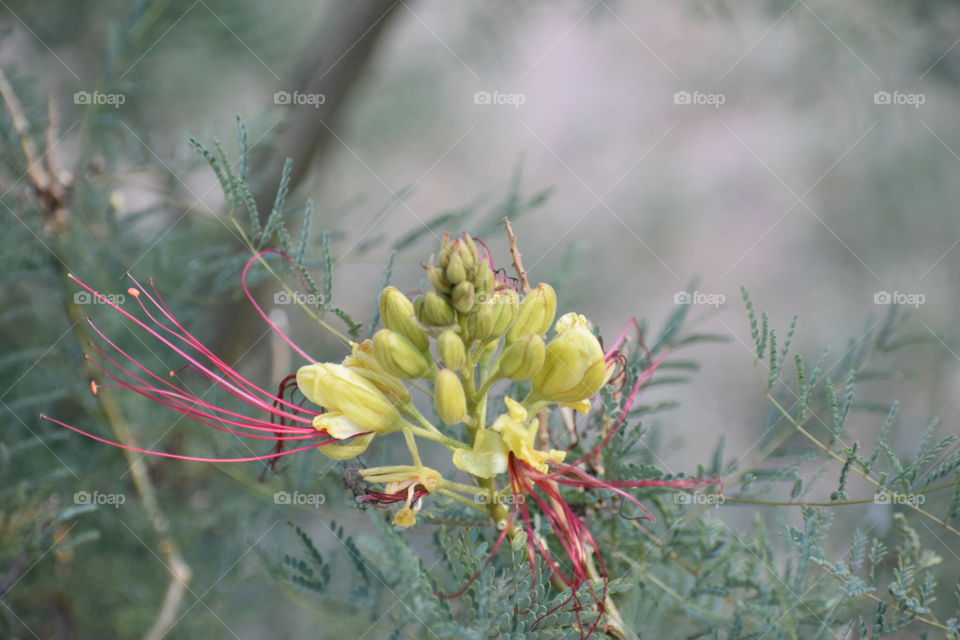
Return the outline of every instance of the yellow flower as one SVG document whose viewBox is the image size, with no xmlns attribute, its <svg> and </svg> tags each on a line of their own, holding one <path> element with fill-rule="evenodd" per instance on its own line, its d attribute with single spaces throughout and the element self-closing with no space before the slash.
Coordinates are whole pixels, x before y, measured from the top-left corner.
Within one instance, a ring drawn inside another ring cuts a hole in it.
<svg viewBox="0 0 960 640">
<path fill-rule="evenodd" d="M 322 454 L 332 459 L 339 460 L 346 460 L 354 458 L 364 453 L 376 434 L 368 433 L 350 439 L 340 443 L 328 444 L 318 448 Z"/>
<path fill-rule="evenodd" d="M 590 329 L 586 318 L 577 314 L 566 314 L 556 322 L 557 336 L 547 345 L 544 364 L 533 380 L 533 398 L 563 403 L 582 411 L 589 410 L 588 399 L 606 383 L 610 375 L 602 348 Z"/>
<path fill-rule="evenodd" d="M 477 434 L 472 450 L 457 449 L 453 455 L 453 462 L 456 467 L 474 476 L 484 478 L 491 478 L 501 473 L 506 473 L 508 466 L 508 449 L 500 433 L 487 429 L 482 429 Z"/>
<path fill-rule="evenodd" d="M 387 433 L 400 427 L 401 419 L 397 408 L 373 383 L 344 365 L 327 363 L 315 363 L 300 368 L 297 373 L 297 384 L 302 393 L 311 401 L 327 409 L 327 413 L 317 416 L 314 420 L 314 427 L 325 430 L 336 438 L 344 438 L 366 432 Z"/>
<path fill-rule="evenodd" d="M 352 352 L 341 363 L 371 382 L 393 403 L 398 407 L 402 407 L 410 401 L 410 391 L 402 380 L 386 372 L 377 361 L 374 355 L 372 340 L 368 339 L 359 344 L 351 342 Z"/>
<path fill-rule="evenodd" d="M 562 462 L 565 458 L 567 452 L 558 450 L 540 451 L 535 448 L 535 442 L 537 435 L 539 423 L 537 419 L 530 420 L 528 425 L 528 412 L 520 403 L 506 396 L 505 401 L 509 413 L 501 414 L 490 427 L 500 434 L 506 447 L 518 458 L 541 472 L 548 472 L 548 461 Z"/>
</svg>

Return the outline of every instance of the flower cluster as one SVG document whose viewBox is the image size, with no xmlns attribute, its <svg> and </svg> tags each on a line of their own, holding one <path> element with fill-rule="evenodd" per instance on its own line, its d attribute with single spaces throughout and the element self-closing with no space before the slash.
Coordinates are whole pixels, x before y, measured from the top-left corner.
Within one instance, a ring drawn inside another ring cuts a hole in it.
<svg viewBox="0 0 960 640">
<path fill-rule="evenodd" d="M 563 498 L 562 487 L 613 492 L 639 509 L 642 518 L 653 517 L 626 489 L 659 486 L 689 489 L 712 483 L 703 479 L 604 481 L 584 471 L 584 462 L 595 458 L 622 425 L 643 383 L 649 380 L 662 358 L 641 375 L 628 392 L 623 389 L 624 372 L 614 378 L 626 398 L 618 421 L 608 420 L 606 437 L 586 456 L 568 463 L 566 450 L 550 448 L 546 424 L 551 410 L 563 406 L 585 415 L 591 411 L 591 399 L 614 376 L 626 330 L 606 353 L 586 316 L 570 312 L 557 318 L 557 295 L 545 282 L 532 288 L 510 280 L 496 269 L 487 246 L 466 235 L 455 239 L 445 236 L 437 254 L 425 265 L 432 290 L 411 300 L 394 286 L 383 290 L 378 301 L 384 328 L 362 343 L 349 342 L 350 352 L 340 363 L 316 362 L 284 335 L 284 339 L 309 362 L 282 383 L 278 395 L 271 394 L 239 374 L 187 331 L 156 292 L 139 285 L 129 290 L 142 313 L 131 313 L 78 280 L 81 285 L 187 361 L 187 367 L 269 419 L 253 417 L 215 405 L 134 359 L 90 323 L 109 348 L 95 347 L 102 358 L 95 362 L 112 384 L 92 384 L 94 392 L 106 386 L 132 390 L 207 425 L 239 435 L 276 442 L 274 453 L 218 461 L 268 460 L 313 447 L 332 459 L 347 460 L 363 454 L 376 437 L 402 437 L 411 459 L 400 464 L 354 470 L 368 485 L 359 501 L 385 508 L 398 505 L 393 524 L 410 527 L 428 496 L 441 495 L 488 513 L 501 533 L 493 552 L 507 536 L 524 537 L 531 565 L 539 554 L 557 579 L 575 590 L 586 581 L 600 578 L 604 591 L 596 597 L 602 611 L 606 597 L 606 571 L 599 548 L 584 522 Z M 450 450 L 452 467 L 468 475 L 470 483 L 453 480 L 424 464 L 417 445 L 422 438 L 439 442 Z M 420 391 L 431 398 L 440 426 L 425 417 L 414 401 Z M 491 400 L 496 385 L 507 389 L 526 389 L 522 396 Z M 562 560 L 552 552 L 547 533 L 552 533 L 564 553 Z M 50 418 L 59 424 L 99 440 L 130 448 Z M 208 459 L 156 451 L 145 452 L 190 460 Z M 287 397 L 294 381 L 303 400 Z M 303 446 L 286 449 L 287 441 L 305 441 Z M 259 254 L 244 269 L 244 290 L 247 273 Z M 250 299 L 267 322 L 270 318 Z M 316 408 L 303 406 L 308 399 Z"/>
</svg>

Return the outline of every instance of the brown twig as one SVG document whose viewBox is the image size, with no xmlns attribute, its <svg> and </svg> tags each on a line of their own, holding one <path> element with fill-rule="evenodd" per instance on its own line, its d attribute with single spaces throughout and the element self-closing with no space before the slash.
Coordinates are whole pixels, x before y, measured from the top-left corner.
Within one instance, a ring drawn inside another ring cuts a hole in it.
<svg viewBox="0 0 960 640">
<path fill-rule="evenodd" d="M 513 265 L 521 285 L 521 289 L 524 294 L 528 294 L 531 290 L 526 271 L 523 266 L 521 254 L 519 250 L 517 238 L 513 231 L 511 222 L 504 216 L 503 220 L 508 238 L 510 251 L 513 261 Z"/>
</svg>

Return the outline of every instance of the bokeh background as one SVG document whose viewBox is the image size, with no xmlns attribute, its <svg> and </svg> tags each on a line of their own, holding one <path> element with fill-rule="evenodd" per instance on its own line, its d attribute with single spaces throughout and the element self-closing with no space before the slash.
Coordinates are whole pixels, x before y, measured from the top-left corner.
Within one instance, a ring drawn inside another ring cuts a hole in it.
<svg viewBox="0 0 960 640">
<path fill-rule="evenodd" d="M 514 221 L 529 272 L 561 289 L 565 309 L 585 312 L 612 336 L 634 315 L 658 327 L 676 307 L 678 293 L 690 290 L 700 328 L 731 337 L 691 353 L 702 365 L 660 422 L 664 464 L 684 469 L 706 459 L 722 435 L 728 457 L 747 456 L 768 423 L 769 410 L 757 381 L 740 286 L 745 285 L 783 331 L 800 314 L 796 350 L 812 358 L 828 346 L 827 366 L 839 362 L 855 337 L 887 313 L 884 292 L 907 303 L 920 344 L 896 364 L 904 374 L 864 392 L 866 401 L 901 401 L 899 446 L 914 447 L 919 427 L 938 414 L 947 432 L 956 432 L 958 365 L 960 131 L 956 125 L 960 71 L 960 7 L 950 1 L 833 3 L 817 0 L 700 3 L 607 0 L 522 3 L 436 0 L 266 3 L 218 0 L 60 2 L 0 1 L 0 66 L 12 80 L 40 134 L 47 94 L 59 97 L 58 155 L 80 196 L 67 207 L 87 253 L 36 230 L 24 162 L 14 161 L 2 178 L 5 253 L 43 264 L 57 254 L 69 269 L 121 292 L 124 268 L 175 286 L 200 267 L 216 265 L 220 273 L 176 300 L 195 309 L 201 332 L 220 344 L 255 372 L 284 369 L 257 340 L 263 329 L 235 315 L 239 264 L 207 250 L 231 239 L 222 222 L 224 200 L 214 175 L 187 142 L 222 140 L 231 158 L 237 154 L 235 116 L 245 120 L 253 148 L 250 172 L 262 204 L 271 203 L 285 157 L 294 158 L 291 202 L 315 201 L 314 228 L 333 231 L 336 304 L 359 319 L 369 318 L 391 246 L 409 234 L 424 231 L 397 254 L 392 281 L 407 291 L 421 286 L 423 263 L 440 236 L 504 213 L 512 183 L 534 204 Z M 64 377 L 82 388 L 86 380 L 77 351 L 53 340 L 71 325 L 62 306 L 52 305 L 50 340 L 23 313 L 5 326 L 4 344 L 11 356 L 29 346 L 34 357 L 4 361 L 4 483 L 25 482 L 23 501 L 53 472 L 65 476 L 37 510 L 54 513 L 70 500 L 63 487 L 123 491 L 131 497 L 122 514 L 90 515 L 74 533 L 99 531 L 100 538 L 50 556 L 4 549 L 2 618 L 11 637 L 115 637 L 136 637 L 148 626 L 164 595 L 166 575 L 149 514 L 135 505 L 119 452 L 70 437 L 47 441 L 56 428 L 37 419 L 38 408 L 86 402 L 48 395 Z M 389 637 L 389 626 L 344 622 L 333 607 L 276 586 L 275 557 L 293 535 L 270 498 L 273 489 L 258 483 L 259 470 L 150 462 L 149 473 L 181 551 L 194 570 L 194 588 L 170 637 L 229 636 L 222 623 L 241 637 L 297 637 L 323 620 L 334 637 Z M 307 509 L 296 516 L 330 545 L 329 516 L 362 529 L 363 516 L 329 504 L 321 516 Z M 118 219 L 136 215 L 136 252 L 125 252 L 96 212 L 110 209 Z M 4 287 L 8 304 L 35 304 L 30 268 L 10 266 L 22 282 Z M 291 313 L 292 332 L 333 358 L 339 347 Z M 124 96 L 119 106 L 84 104 L 78 93 Z M 19 158 L 19 146 L 5 114 L 4 155 Z M 852 438 L 877 429 L 875 415 L 854 419 Z M 483 238 L 502 256 L 507 248 L 503 232 L 493 229 Z M 289 474 L 308 483 L 314 461 L 293 463 Z M 735 507 L 723 516 L 749 520 L 753 511 Z M 806 497 L 826 499 L 832 479 Z M 161 432 L 144 417 L 138 433 Z M 866 509 L 848 517 L 890 518 Z M 942 544 L 939 552 L 956 562 L 956 552 Z M 96 412 L 81 421 L 96 429 Z M 143 580 L 117 579 L 130 570 Z"/>
</svg>

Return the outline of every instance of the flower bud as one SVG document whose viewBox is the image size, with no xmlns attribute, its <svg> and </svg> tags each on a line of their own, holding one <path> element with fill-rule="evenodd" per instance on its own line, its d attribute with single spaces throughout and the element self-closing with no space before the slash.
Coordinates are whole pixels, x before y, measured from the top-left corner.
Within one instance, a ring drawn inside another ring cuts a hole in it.
<svg viewBox="0 0 960 640">
<path fill-rule="evenodd" d="M 435 378 L 434 397 L 436 411 L 445 424 L 452 425 L 462 422 L 466 415 L 466 402 L 464 389 L 456 373 L 448 369 L 441 369 Z"/>
<path fill-rule="evenodd" d="M 428 267 L 428 278 L 432 286 L 440 293 L 444 294 L 448 294 L 453 290 L 450 284 L 446 279 L 445 274 L 443 269 L 438 267 Z"/>
<path fill-rule="evenodd" d="M 340 443 L 331 443 L 317 448 L 324 455 L 329 458 L 337 460 L 348 460 L 356 457 L 364 453 L 373 439 L 375 434 L 371 433 L 362 435 L 351 438 Z"/>
<path fill-rule="evenodd" d="M 468 281 L 463 281 L 454 287 L 451 295 L 453 307 L 461 313 L 469 313 L 473 308 L 475 299 L 474 294 L 475 293 L 473 284 Z"/>
<path fill-rule="evenodd" d="M 376 360 L 387 373 L 402 378 L 420 378 L 428 371 L 430 364 L 423 354 L 408 340 L 398 333 L 388 329 L 384 329 L 377 332 L 373 339 L 373 350 Z"/>
<path fill-rule="evenodd" d="M 498 310 L 492 300 L 488 298 L 485 302 L 476 304 L 473 312 L 467 318 L 466 326 L 470 339 L 484 342 L 493 335 L 493 329 L 498 317 Z"/>
<path fill-rule="evenodd" d="M 533 334 L 544 335 L 552 323 L 556 313 L 557 303 L 556 293 L 552 287 L 545 283 L 541 283 L 526 296 L 520 304 L 516 320 L 507 335 L 508 341 L 513 341 L 525 335 Z"/>
<path fill-rule="evenodd" d="M 486 262 L 482 262 L 478 267 L 472 280 L 478 292 L 490 293 L 494 290 L 495 282 L 494 276 L 492 270 Z"/>
<path fill-rule="evenodd" d="M 464 343 L 456 331 L 448 329 L 441 333 L 438 339 L 438 350 L 441 360 L 446 367 L 453 370 L 458 370 L 464 365 L 466 358 L 466 351 Z"/>
<path fill-rule="evenodd" d="M 504 335 L 510 327 L 516 318 L 519 308 L 519 294 L 515 291 L 511 289 L 506 289 L 495 293 L 491 301 L 497 309 L 497 317 L 490 335 L 499 337 Z"/>
<path fill-rule="evenodd" d="M 404 405 L 410 401 L 410 395 L 409 390 L 403 381 L 394 376 L 387 373 L 380 365 L 374 356 L 372 340 L 368 339 L 360 343 L 351 343 L 352 350 L 350 355 L 344 358 L 342 364 L 346 366 L 372 383 L 395 405 L 399 407 Z"/>
<path fill-rule="evenodd" d="M 456 320 L 455 312 L 451 304 L 447 298 L 434 292 L 430 292 L 416 299 L 414 306 L 417 317 L 424 326 L 431 327 L 446 327 L 454 324 Z"/>
<path fill-rule="evenodd" d="M 589 398 L 597 392 L 608 379 L 609 375 L 602 348 L 597 339 L 588 328 L 589 324 L 585 318 L 576 314 L 567 314 L 558 321 L 557 326 L 560 333 L 547 345 L 544 364 L 533 380 L 533 395 L 549 400 L 564 403 L 576 403 Z"/>
<path fill-rule="evenodd" d="M 301 367 L 297 373 L 297 384 L 299 389 L 311 402 L 328 409 L 328 413 L 317 416 L 313 425 L 319 429 L 325 429 L 334 437 L 342 439 L 365 432 L 386 433 L 394 430 L 399 426 L 400 418 L 398 409 L 374 384 L 344 365 L 325 363 L 317 363 Z M 341 417 L 345 420 L 334 420 Z"/>
<path fill-rule="evenodd" d="M 418 350 L 425 351 L 429 346 L 429 339 L 425 332 L 415 322 L 413 305 L 407 297 L 395 287 L 391 286 L 383 290 L 380 297 L 380 310 L 384 325 L 389 329 L 398 333 L 410 341 Z"/>
<path fill-rule="evenodd" d="M 543 338 L 535 333 L 511 343 L 503 352 L 500 359 L 499 371 L 503 376 L 513 380 L 529 380 L 543 367 L 546 352 L 546 348 Z"/>
<path fill-rule="evenodd" d="M 450 257 L 444 273 L 447 281 L 455 286 L 467 279 L 467 272 L 459 253 L 453 252 Z"/>
</svg>

